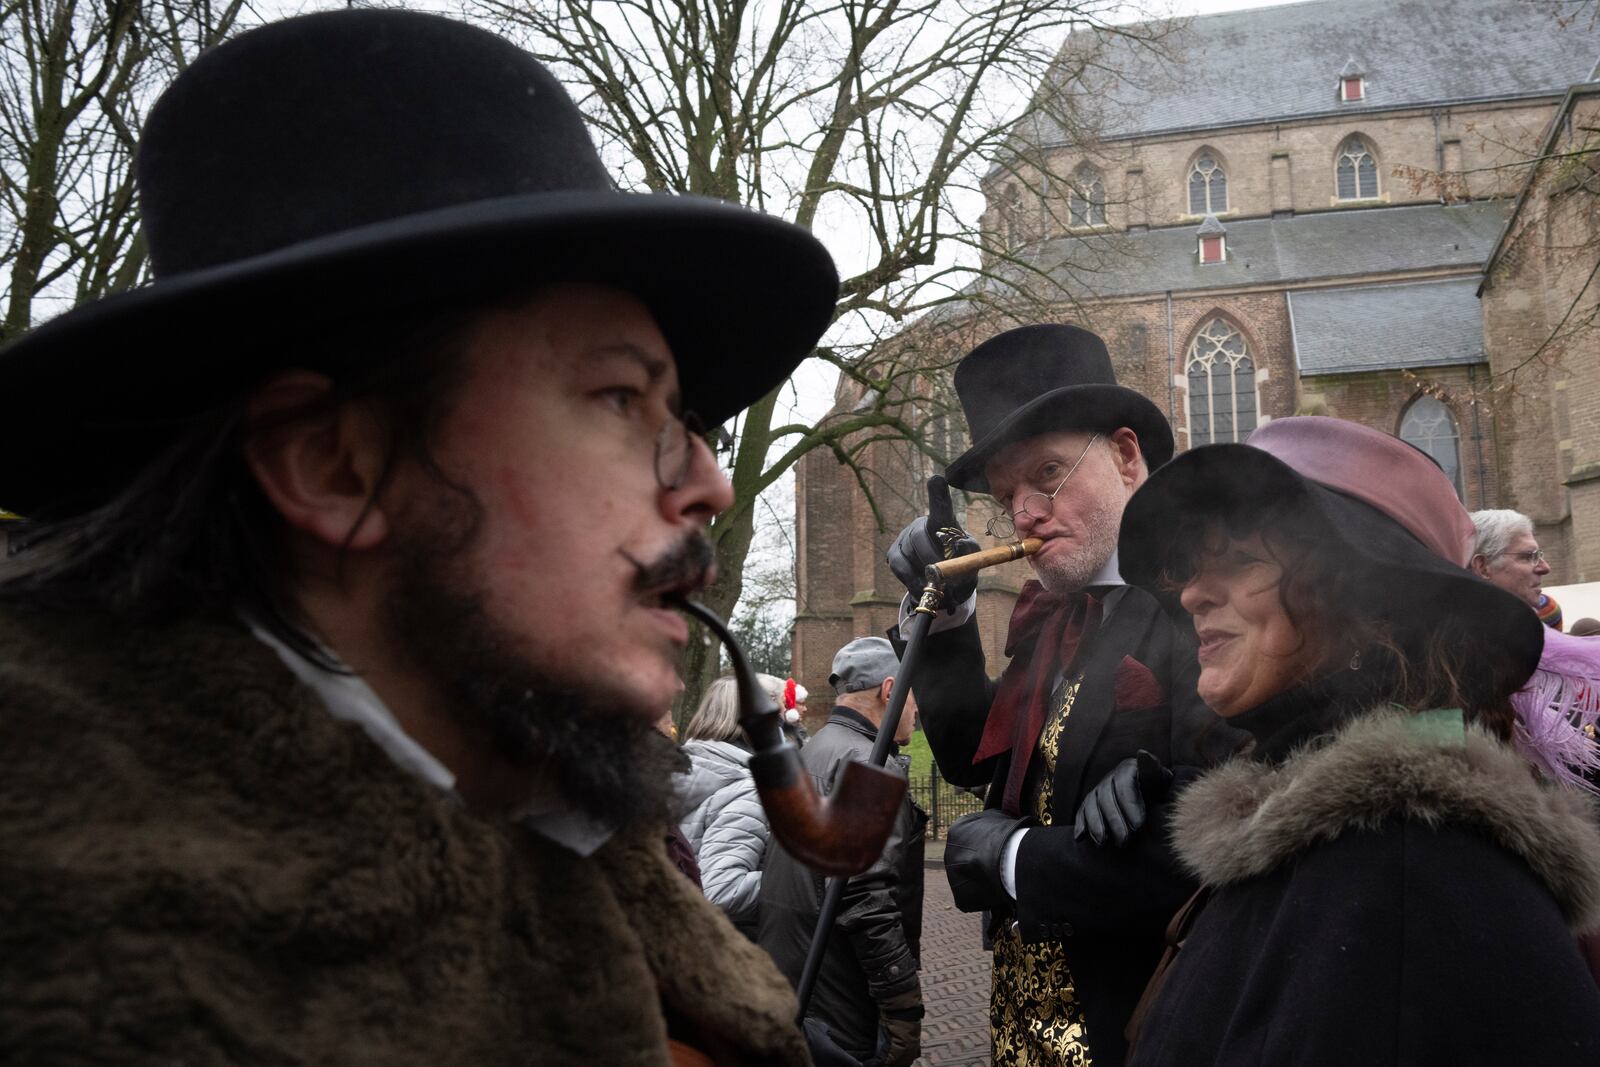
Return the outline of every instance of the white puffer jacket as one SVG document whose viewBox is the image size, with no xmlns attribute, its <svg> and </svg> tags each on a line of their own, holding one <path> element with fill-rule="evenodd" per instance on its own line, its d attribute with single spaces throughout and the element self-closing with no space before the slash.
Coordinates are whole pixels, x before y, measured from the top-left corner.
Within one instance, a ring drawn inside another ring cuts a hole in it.
<svg viewBox="0 0 1600 1067">
<path fill-rule="evenodd" d="M 768 824 L 747 765 L 751 754 L 733 743 L 696 740 L 684 743 L 683 750 L 690 758 L 693 767 L 676 782 L 681 817 L 680 828 L 696 852 L 706 898 L 723 910 L 736 925 L 753 933 L 757 918 L 761 874 L 769 836 Z"/>
</svg>

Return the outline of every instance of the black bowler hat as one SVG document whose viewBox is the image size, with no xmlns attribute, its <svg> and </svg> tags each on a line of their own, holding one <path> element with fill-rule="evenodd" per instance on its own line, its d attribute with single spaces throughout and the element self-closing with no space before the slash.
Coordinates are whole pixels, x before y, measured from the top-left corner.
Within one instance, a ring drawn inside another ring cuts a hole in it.
<svg viewBox="0 0 1600 1067">
<path fill-rule="evenodd" d="M 0 350 L 0 388 L 11 445 L 0 453 L 0 505 L 21 514 L 107 499 L 199 411 L 237 397 L 277 369 L 305 365 L 294 341 L 323 329 L 555 282 L 594 282 L 633 293 L 651 310 L 677 358 L 685 404 L 711 424 L 723 421 L 781 382 L 807 354 L 831 320 L 839 280 L 825 248 L 802 228 L 734 205 L 688 196 L 622 194 L 615 189 L 567 92 L 531 55 L 491 33 L 437 16 L 368 8 L 302 16 L 258 28 L 203 54 L 159 99 L 145 126 L 136 162 L 144 229 L 156 281 L 149 286 L 80 306 Z"/>
<path fill-rule="evenodd" d="M 1045 432 L 1082 429 L 1108 431 L 1127 426 L 1135 432 L 1148 466 L 1153 470 L 1170 459 L 1174 448 L 1171 428 L 1161 410 L 1137 391 L 1118 385 L 1106 347 L 1099 336 L 1073 325 L 1034 325 L 1009 330 L 979 345 L 956 366 L 954 381 L 974 445 L 950 464 L 945 476 L 953 487 L 987 493 L 986 465 L 1004 446 Z"/>
</svg>

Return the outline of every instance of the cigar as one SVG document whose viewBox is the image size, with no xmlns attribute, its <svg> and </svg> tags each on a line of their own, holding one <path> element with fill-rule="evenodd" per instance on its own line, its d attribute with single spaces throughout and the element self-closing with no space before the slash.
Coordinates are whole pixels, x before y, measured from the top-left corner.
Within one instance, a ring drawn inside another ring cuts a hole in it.
<svg viewBox="0 0 1600 1067">
<path fill-rule="evenodd" d="M 1018 542 L 981 551 L 931 565 L 926 568 L 925 578 L 928 582 L 941 585 L 949 579 L 969 574 L 985 568 L 1016 560 L 1036 553 L 1042 546 L 1042 539 L 1031 537 Z"/>
</svg>

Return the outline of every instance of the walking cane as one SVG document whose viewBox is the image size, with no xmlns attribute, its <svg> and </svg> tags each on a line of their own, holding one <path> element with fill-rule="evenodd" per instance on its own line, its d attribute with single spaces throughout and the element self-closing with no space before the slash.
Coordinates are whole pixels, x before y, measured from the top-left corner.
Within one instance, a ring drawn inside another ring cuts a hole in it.
<svg viewBox="0 0 1600 1067">
<path fill-rule="evenodd" d="M 914 678 L 924 639 L 943 598 L 945 585 L 949 579 L 1031 555 L 1041 547 L 1042 539 L 1030 538 L 1022 541 L 930 565 L 925 570 L 925 588 L 909 622 L 900 667 L 887 709 L 879 725 L 869 762 L 873 769 L 883 769 Z M 828 941 L 841 904 L 847 876 L 833 876 L 827 882 L 814 934 L 797 988 L 800 1020 L 804 1020 Z M 852 763 L 842 768 L 841 783 L 845 772 L 862 764 Z"/>
</svg>

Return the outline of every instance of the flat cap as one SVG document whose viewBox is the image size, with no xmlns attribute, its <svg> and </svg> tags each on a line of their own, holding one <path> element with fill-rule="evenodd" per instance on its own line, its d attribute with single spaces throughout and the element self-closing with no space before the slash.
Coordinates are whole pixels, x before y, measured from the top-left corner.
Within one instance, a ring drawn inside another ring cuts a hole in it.
<svg viewBox="0 0 1600 1067">
<path fill-rule="evenodd" d="M 886 679 L 895 676 L 899 670 L 899 660 L 890 642 L 882 637 L 864 637 L 853 640 L 838 651 L 833 660 L 830 682 L 838 695 L 877 687 Z"/>
</svg>

